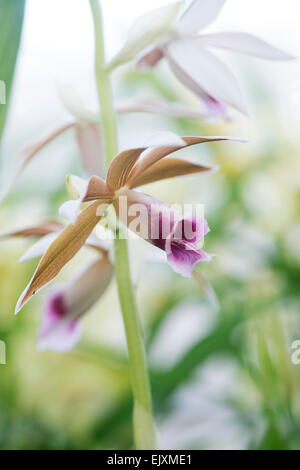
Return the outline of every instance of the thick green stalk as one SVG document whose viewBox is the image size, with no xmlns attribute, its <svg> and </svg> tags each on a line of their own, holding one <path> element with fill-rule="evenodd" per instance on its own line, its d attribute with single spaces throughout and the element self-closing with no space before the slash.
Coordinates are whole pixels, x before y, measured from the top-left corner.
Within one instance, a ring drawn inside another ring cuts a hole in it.
<svg viewBox="0 0 300 470">
<path fill-rule="evenodd" d="M 131 280 L 128 253 L 127 240 L 117 234 L 115 241 L 115 267 L 119 298 L 125 329 L 128 351 L 129 365 L 134 401 L 133 421 L 135 445 L 137 449 L 156 449 L 156 435 L 152 411 L 151 394 L 142 332 L 139 321 Z M 98 0 L 89 0 L 93 16 L 95 32 L 95 57 L 96 77 L 101 116 L 101 126 L 104 142 L 104 148 L 107 165 L 118 152 L 116 118 L 114 109 L 109 72 L 105 70 L 105 53 L 102 18 L 100 5 Z"/>
</svg>

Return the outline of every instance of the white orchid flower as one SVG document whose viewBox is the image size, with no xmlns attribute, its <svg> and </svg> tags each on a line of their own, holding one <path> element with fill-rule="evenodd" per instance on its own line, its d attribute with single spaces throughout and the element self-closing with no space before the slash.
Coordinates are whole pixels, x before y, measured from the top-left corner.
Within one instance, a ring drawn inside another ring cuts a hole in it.
<svg viewBox="0 0 300 470">
<path fill-rule="evenodd" d="M 180 8 L 183 7 L 184 2 L 176 2 L 150 12 L 136 20 L 131 30 L 130 37 L 120 51 L 108 65 L 109 69 L 128 62 L 142 52 L 137 65 L 143 69 L 152 67 L 164 57 L 179 80 L 204 100 L 208 111 L 213 115 L 226 117 L 226 105 L 247 114 L 247 106 L 237 80 L 224 63 L 211 52 L 211 48 L 227 49 L 237 52 L 269 60 L 289 60 L 293 57 L 251 34 L 239 32 L 227 32 L 211 34 L 198 34 L 201 30 L 215 20 L 227 0 L 194 0 L 189 7 L 178 17 Z M 159 28 L 153 28 L 153 18 L 159 19 Z"/>
</svg>

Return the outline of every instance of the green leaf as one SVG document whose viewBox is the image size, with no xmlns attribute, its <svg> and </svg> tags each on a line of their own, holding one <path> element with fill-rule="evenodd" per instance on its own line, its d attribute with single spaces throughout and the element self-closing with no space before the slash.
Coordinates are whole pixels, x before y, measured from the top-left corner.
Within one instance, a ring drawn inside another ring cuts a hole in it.
<svg viewBox="0 0 300 470">
<path fill-rule="evenodd" d="M 0 140 L 2 135 L 5 123 L 12 86 L 14 73 L 20 42 L 25 6 L 25 0 L 0 0 L 0 81 Z"/>
</svg>

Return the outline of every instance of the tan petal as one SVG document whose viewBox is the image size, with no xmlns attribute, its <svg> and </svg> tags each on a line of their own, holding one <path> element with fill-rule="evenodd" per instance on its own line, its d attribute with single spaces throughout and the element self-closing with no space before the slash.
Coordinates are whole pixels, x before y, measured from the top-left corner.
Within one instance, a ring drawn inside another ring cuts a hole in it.
<svg viewBox="0 0 300 470">
<path fill-rule="evenodd" d="M 90 175 L 96 175 L 103 176 L 104 173 L 101 136 L 99 126 L 98 124 L 91 122 L 86 122 L 88 123 L 77 124 L 75 128 L 76 136 L 77 140 L 80 150 L 83 163 Z"/>
<path fill-rule="evenodd" d="M 104 199 L 109 198 L 113 196 L 113 194 L 109 189 L 107 186 L 105 181 L 101 178 L 95 175 L 89 179 L 88 184 L 86 190 L 81 199 L 82 201 L 83 202 L 100 199 Z"/>
<path fill-rule="evenodd" d="M 117 190 L 124 186 L 127 181 L 128 176 L 134 165 L 141 154 L 147 147 L 140 147 L 142 148 L 137 148 L 126 150 L 120 153 L 114 158 L 109 167 L 107 175 L 107 183 L 109 187 L 113 190 Z"/>
<path fill-rule="evenodd" d="M 207 172 L 213 170 L 213 167 L 201 165 L 180 159 L 174 158 L 169 157 L 158 161 L 152 165 L 146 170 L 134 179 L 134 183 L 129 187 L 132 188 L 140 186 L 164 179 L 180 176 L 193 174 L 198 173 Z"/>
<path fill-rule="evenodd" d="M 128 177 L 127 182 L 128 187 L 135 187 L 135 180 L 151 166 L 158 161 L 163 158 L 172 153 L 173 153 L 182 148 L 181 146 L 162 146 L 160 147 L 156 147 L 151 150 L 139 161 L 135 165 L 130 173 Z M 186 142 L 186 147 L 197 144 L 201 143 L 218 141 L 227 140 L 231 140 L 238 141 L 240 140 L 230 137 L 195 137 L 185 137 L 181 138 Z"/>
<path fill-rule="evenodd" d="M 32 279 L 21 296 L 16 307 L 16 314 L 32 296 L 56 277 L 63 267 L 71 260 L 84 244 L 93 229 L 99 221 L 104 212 L 107 207 L 107 201 L 103 200 L 102 202 L 96 201 L 89 206 L 79 215 L 75 224 L 69 224 L 60 234 L 51 245 L 42 258 L 36 270 Z M 102 211 L 100 207 L 102 205 Z"/>
<path fill-rule="evenodd" d="M 60 231 L 63 227 L 63 225 L 55 221 L 50 220 L 41 224 L 10 232 L 6 234 L 1 235 L 0 238 L 1 239 L 12 237 L 41 237 L 50 233 L 56 232 Z"/>
<path fill-rule="evenodd" d="M 70 221 L 71 223 L 75 223 L 83 203 L 89 201 L 103 199 L 108 200 L 112 200 L 113 194 L 108 188 L 104 180 L 97 176 L 92 176 L 88 182 L 84 191 L 79 199 L 66 201 L 59 209 L 59 214 L 63 217 Z"/>
</svg>

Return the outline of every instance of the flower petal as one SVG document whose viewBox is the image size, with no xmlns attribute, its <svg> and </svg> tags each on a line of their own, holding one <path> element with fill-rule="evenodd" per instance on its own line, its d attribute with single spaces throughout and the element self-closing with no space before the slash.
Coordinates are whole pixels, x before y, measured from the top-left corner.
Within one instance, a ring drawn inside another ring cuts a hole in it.
<svg viewBox="0 0 300 470">
<path fill-rule="evenodd" d="M 76 124 L 75 130 L 77 141 L 79 146 L 82 159 L 84 165 L 90 175 L 97 175 L 101 176 L 104 175 L 101 134 L 100 133 L 99 125 L 94 123 L 89 122 L 89 123 Z"/>
<path fill-rule="evenodd" d="M 226 0 L 194 0 L 191 4 L 189 8 L 185 11 L 179 21 L 179 27 L 180 31 L 190 33 L 194 33 L 198 31 L 206 26 L 210 23 L 213 22 L 218 15 Z"/>
<path fill-rule="evenodd" d="M 204 237 L 210 230 L 207 221 L 202 217 L 196 216 L 198 215 L 193 213 L 183 217 L 182 219 L 177 222 L 174 228 L 174 231 L 172 236 L 174 240 L 184 240 L 190 243 L 196 243 Z"/>
<path fill-rule="evenodd" d="M 139 160 L 137 162 L 132 169 L 126 181 L 127 187 L 134 187 L 136 179 L 150 167 L 158 161 L 172 153 L 184 147 L 182 146 L 165 146 L 153 148 L 148 149 L 145 153 L 143 157 Z M 186 147 L 197 144 L 206 142 L 223 141 L 229 140 L 242 142 L 241 140 L 233 137 L 216 136 L 204 137 L 199 136 L 197 137 L 192 136 L 188 137 L 183 137 L 182 139 L 185 143 Z"/>
<path fill-rule="evenodd" d="M 77 176 L 72 174 L 68 175 L 67 174 L 66 183 L 67 190 L 71 198 L 71 199 L 75 200 L 83 196 L 85 193 L 87 186 L 88 183 L 86 179 Z"/>
<path fill-rule="evenodd" d="M 191 277 L 194 265 L 201 261 L 210 261 L 214 255 L 211 255 L 198 248 L 195 242 L 205 235 L 209 230 L 207 223 L 203 218 L 197 219 L 196 225 L 193 216 L 188 216 L 183 220 L 181 215 L 173 210 L 170 206 L 148 195 L 129 189 L 122 189 L 114 202 L 116 212 L 121 221 L 132 231 L 142 238 L 146 240 L 156 247 L 166 252 L 168 262 L 175 271 L 187 277 Z M 186 233 L 179 234 L 179 224 L 186 223 L 188 227 L 194 225 L 195 233 L 187 240 Z M 126 197 L 124 207 L 122 197 Z"/>
<path fill-rule="evenodd" d="M 74 224 L 80 212 L 81 207 L 82 203 L 82 199 L 80 198 L 78 199 L 65 201 L 59 208 L 59 215 L 67 220 L 69 223 Z"/>
<path fill-rule="evenodd" d="M 164 56 L 163 50 L 158 47 L 154 47 L 156 48 L 153 48 L 148 52 L 141 56 L 138 61 L 137 64 L 138 69 L 142 71 L 146 71 L 148 70 L 157 64 Z"/>
<path fill-rule="evenodd" d="M 167 256 L 167 260 L 169 264 L 175 272 L 186 277 L 192 277 L 193 270 L 195 265 L 199 262 L 211 262 L 213 255 L 207 253 L 200 249 L 186 249 L 184 245 L 175 243 L 171 243 L 171 248 Z"/>
<path fill-rule="evenodd" d="M 102 258 L 91 264 L 71 280 L 67 286 L 50 297 L 47 302 L 44 311 L 42 326 L 40 331 L 38 347 L 43 350 L 50 349 L 62 352 L 69 350 L 76 344 L 80 336 L 80 328 L 78 319 L 90 309 L 100 298 L 106 290 L 111 280 L 113 272 L 113 267 L 107 256 L 103 256 Z"/>
<path fill-rule="evenodd" d="M 19 260 L 18 262 L 20 263 L 34 259 L 43 255 L 51 245 L 58 236 L 59 232 L 57 233 L 50 233 L 44 236 L 39 240 L 25 252 Z"/>
<path fill-rule="evenodd" d="M 57 90 L 60 98 L 62 102 L 65 107 L 69 112 L 75 118 L 77 122 L 84 122 L 99 123 L 99 115 L 86 109 L 83 104 L 81 98 L 75 89 L 68 83 L 64 83 L 60 81 L 57 84 Z"/>
<path fill-rule="evenodd" d="M 272 60 L 290 60 L 296 58 L 289 54 L 269 44 L 265 41 L 251 34 L 239 32 L 224 32 L 222 33 L 218 33 L 202 35 L 199 39 L 203 45 L 232 50 L 240 53 L 252 55 L 263 59 Z"/>
<path fill-rule="evenodd" d="M 78 318 L 86 312 L 103 294 L 106 290 L 112 278 L 113 272 L 113 266 L 106 254 L 96 261 L 92 262 L 88 267 L 83 269 L 78 275 L 74 277 L 67 287 L 65 294 L 65 301 L 68 309 L 74 317 Z"/>
<path fill-rule="evenodd" d="M 42 150 L 57 137 L 65 132 L 71 128 L 75 126 L 75 122 L 70 122 L 59 127 L 44 136 L 38 140 L 28 144 L 21 151 L 21 160 L 15 172 L 9 182 L 0 195 L 0 204 L 5 199 L 14 186 L 16 181 L 19 177 L 28 164 L 29 164 L 33 157 Z"/>
<path fill-rule="evenodd" d="M 40 351 L 51 350 L 58 352 L 66 352 L 72 349 L 80 339 L 81 333 L 81 326 L 78 320 L 71 318 L 67 316 L 67 308 L 65 304 L 64 296 L 64 292 L 57 292 L 48 299 L 44 308 L 43 317 L 41 328 L 39 333 L 38 348 Z"/>
<path fill-rule="evenodd" d="M 186 161 L 181 159 L 169 157 L 158 161 L 151 166 L 137 177 L 132 185 L 129 187 L 132 188 L 144 185 L 165 179 L 179 176 L 188 175 L 212 171 L 215 168 L 197 164 L 192 162 Z"/>
<path fill-rule="evenodd" d="M 148 138 L 144 145 L 144 146 L 148 148 L 151 147 L 168 147 L 172 146 L 177 147 L 185 147 L 186 145 L 185 141 L 179 136 L 173 132 L 171 131 L 161 131 L 153 134 Z"/>
<path fill-rule="evenodd" d="M 228 113 L 227 106 L 209 95 L 205 93 L 204 93 L 202 97 L 203 104 L 205 109 L 206 118 L 210 120 L 223 119 L 227 121 L 230 121 L 231 119 Z"/>
<path fill-rule="evenodd" d="M 75 225 L 70 224 L 63 230 L 51 245 L 41 260 L 35 272 L 31 281 L 22 294 L 16 306 L 16 314 L 31 297 L 43 287 L 53 280 L 67 262 L 71 260 L 83 245 L 95 226 L 99 221 L 102 215 L 105 210 L 107 201 L 103 200 L 95 202 L 89 206 L 79 215 Z"/>
<path fill-rule="evenodd" d="M 141 98 L 126 100 L 117 103 L 116 107 L 116 111 L 121 114 L 122 113 L 137 113 L 142 112 L 146 113 L 161 114 L 166 116 L 182 118 L 199 119 L 205 119 L 211 115 L 197 110 L 190 109 L 176 102 L 171 102 L 160 99 L 154 98 Z"/>
<path fill-rule="evenodd" d="M 112 161 L 108 169 L 106 181 L 109 188 L 114 191 L 124 186 L 127 181 L 130 172 L 139 157 L 143 151 L 145 151 L 146 147 L 139 148 L 135 148 L 123 151 L 116 156 Z"/>
<path fill-rule="evenodd" d="M 14 231 L 6 233 L 7 234 L 0 235 L 0 240 L 3 239 L 13 237 L 39 237 L 54 232 L 58 232 L 64 227 L 59 223 L 53 220 L 49 220 L 40 224 L 33 226 Z"/>
<path fill-rule="evenodd" d="M 147 194 L 129 189 L 122 189 L 119 194 L 119 197 L 115 199 L 114 204 L 117 216 L 129 229 L 140 237 L 148 241 L 154 245 L 164 250 L 166 241 L 168 237 L 172 232 L 176 215 L 170 206 L 155 198 Z"/>
<path fill-rule="evenodd" d="M 75 223 L 81 208 L 83 202 L 94 200 L 101 200 L 99 199 L 111 200 L 113 194 L 108 188 L 104 180 L 97 176 L 92 176 L 89 180 L 85 185 L 85 190 L 81 192 L 81 195 L 79 199 L 66 201 L 59 209 L 59 214 L 64 217 L 72 223 Z"/>
<path fill-rule="evenodd" d="M 81 338 L 82 330 L 81 325 L 79 321 L 75 321 L 71 322 L 64 321 L 59 324 L 55 329 L 50 331 L 47 335 L 41 331 L 40 336 L 37 347 L 41 351 L 50 350 L 61 353 L 71 351 Z M 48 314 L 50 317 L 50 309 Z"/>
<path fill-rule="evenodd" d="M 152 43 L 159 37 L 167 33 L 175 21 L 177 17 L 182 4 L 182 1 L 177 1 L 151 11 L 143 15 L 136 20 L 131 27 L 129 32 L 129 36 L 123 47 L 115 57 L 109 62 L 108 67 L 112 68 L 118 65 L 127 63 L 133 59 L 139 53 Z"/>
<path fill-rule="evenodd" d="M 247 114 L 247 108 L 237 80 L 229 69 L 216 57 L 208 51 L 201 47 L 201 43 L 196 39 L 185 39 L 183 40 L 175 41 L 170 44 L 167 49 L 167 54 L 170 65 L 177 78 L 193 91 L 201 97 L 203 97 L 204 92 L 219 101 L 223 102 L 244 113 Z"/>
<path fill-rule="evenodd" d="M 94 175 L 95 176 L 91 176 L 89 180 L 85 191 L 82 195 L 82 200 L 85 201 L 89 201 L 99 199 L 106 199 L 111 198 L 113 194 L 112 193 L 107 186 L 104 180 L 98 176 Z"/>
</svg>

